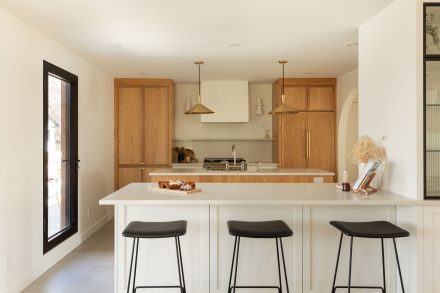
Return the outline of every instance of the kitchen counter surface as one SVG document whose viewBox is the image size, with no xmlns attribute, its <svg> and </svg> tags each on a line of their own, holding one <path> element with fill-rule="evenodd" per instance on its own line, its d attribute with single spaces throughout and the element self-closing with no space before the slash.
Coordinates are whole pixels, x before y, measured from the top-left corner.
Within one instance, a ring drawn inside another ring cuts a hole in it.
<svg viewBox="0 0 440 293">
<path fill-rule="evenodd" d="M 227 175 L 234 176 L 250 176 L 248 175 L 257 176 L 323 176 L 334 176 L 335 173 L 323 170 L 317 169 L 268 169 L 262 168 L 258 173 L 256 170 L 240 171 L 209 171 L 205 169 L 201 168 L 165 168 L 161 169 L 155 169 L 150 172 L 148 176 L 201 176 L 205 175 L 212 176 L 223 176 Z"/>
<path fill-rule="evenodd" d="M 100 200 L 100 204 L 105 205 L 116 205 L 120 204 L 129 205 L 166 205 L 170 204 L 187 205 L 265 205 L 333 205 L 337 206 L 344 205 L 417 205 L 419 201 L 389 192 L 381 191 L 372 194 L 368 196 L 352 192 L 344 192 L 336 187 L 336 184 L 332 183 L 311 184 L 305 183 L 248 183 L 244 184 L 236 183 L 201 183 L 196 186 L 203 191 L 186 196 L 178 195 L 172 195 L 153 191 L 149 188 L 152 186 L 156 187 L 158 183 L 132 183 Z"/>
</svg>

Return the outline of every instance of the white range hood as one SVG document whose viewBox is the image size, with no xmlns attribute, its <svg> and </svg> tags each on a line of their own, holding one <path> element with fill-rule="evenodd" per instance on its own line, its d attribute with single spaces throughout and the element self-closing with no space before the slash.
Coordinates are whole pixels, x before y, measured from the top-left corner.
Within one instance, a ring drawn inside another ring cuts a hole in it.
<svg viewBox="0 0 440 293">
<path fill-rule="evenodd" d="M 201 115 L 201 122 L 249 122 L 249 90 L 248 81 L 201 81 L 201 92 L 203 104 L 214 112 L 213 114 L 205 115 Z"/>
</svg>

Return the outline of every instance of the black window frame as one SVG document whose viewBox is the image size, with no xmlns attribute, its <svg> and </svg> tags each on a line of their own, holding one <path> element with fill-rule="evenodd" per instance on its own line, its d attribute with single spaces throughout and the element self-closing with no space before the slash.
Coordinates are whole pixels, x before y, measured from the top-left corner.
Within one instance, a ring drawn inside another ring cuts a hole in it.
<svg viewBox="0 0 440 293">
<path fill-rule="evenodd" d="M 78 140 L 78 77 L 75 75 L 55 65 L 43 60 L 43 255 L 73 235 L 78 232 Z M 58 233 L 49 238 L 48 235 L 48 156 L 47 142 L 48 138 L 48 100 L 49 96 L 48 81 L 49 75 L 53 75 L 71 84 L 70 93 L 69 133 L 70 137 L 69 144 L 69 161 L 68 161 L 70 173 L 69 174 L 69 205 L 70 221 L 69 225 Z"/>
</svg>

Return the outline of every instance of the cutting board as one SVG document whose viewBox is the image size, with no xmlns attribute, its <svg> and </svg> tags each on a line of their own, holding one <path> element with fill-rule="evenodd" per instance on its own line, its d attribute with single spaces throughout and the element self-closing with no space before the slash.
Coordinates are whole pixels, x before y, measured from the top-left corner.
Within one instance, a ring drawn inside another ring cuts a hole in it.
<svg viewBox="0 0 440 293">
<path fill-rule="evenodd" d="M 156 187 L 150 187 L 150 190 L 154 192 L 161 193 L 165 194 L 178 195 L 186 196 L 190 194 L 201 192 L 201 189 L 198 189 L 196 188 L 189 191 L 175 190 L 162 188 Z"/>
</svg>

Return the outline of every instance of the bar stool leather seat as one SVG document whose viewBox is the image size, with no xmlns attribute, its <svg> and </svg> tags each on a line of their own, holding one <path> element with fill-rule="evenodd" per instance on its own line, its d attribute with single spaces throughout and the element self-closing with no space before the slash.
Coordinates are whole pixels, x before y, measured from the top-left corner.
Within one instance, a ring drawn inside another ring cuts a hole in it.
<svg viewBox="0 0 440 293">
<path fill-rule="evenodd" d="M 284 222 L 280 220 L 273 221 L 261 221 L 257 222 L 241 221 L 227 221 L 228 228 L 230 235 L 241 237 L 254 238 L 274 238 L 289 237 L 293 235 L 293 232 L 288 225 Z"/>
<path fill-rule="evenodd" d="M 133 221 L 129 223 L 122 233 L 123 237 L 142 238 L 165 238 L 182 236 L 186 234 L 187 226 L 187 221 L 181 220 L 180 221 L 160 222 L 147 222 Z"/>
<path fill-rule="evenodd" d="M 330 221 L 330 224 L 339 230 L 347 236 L 351 236 L 365 238 L 392 238 L 407 237 L 411 234 L 409 232 L 389 222 L 385 221 L 358 222 L 357 222 Z"/>
</svg>

